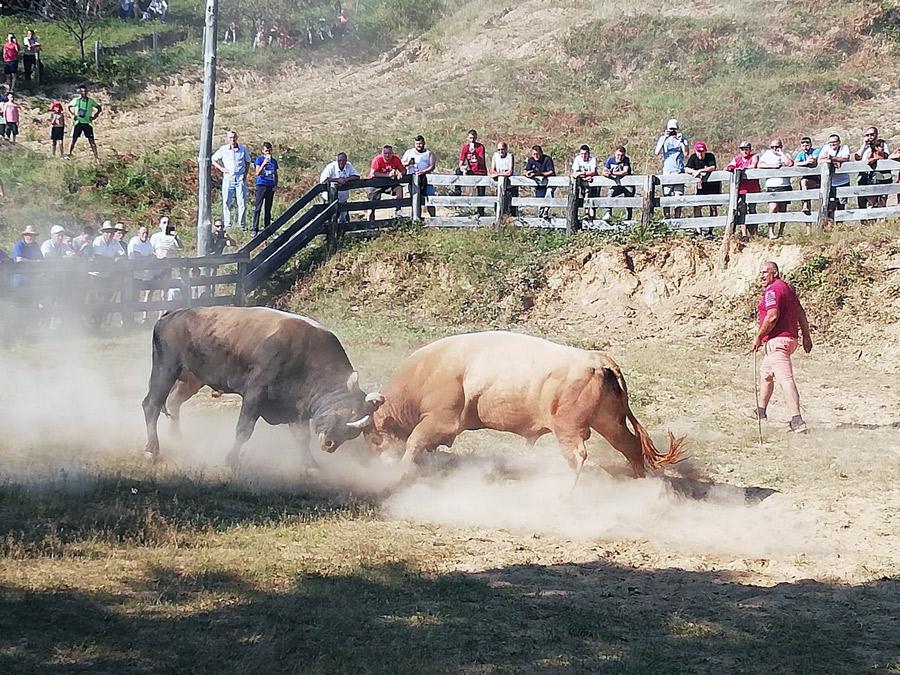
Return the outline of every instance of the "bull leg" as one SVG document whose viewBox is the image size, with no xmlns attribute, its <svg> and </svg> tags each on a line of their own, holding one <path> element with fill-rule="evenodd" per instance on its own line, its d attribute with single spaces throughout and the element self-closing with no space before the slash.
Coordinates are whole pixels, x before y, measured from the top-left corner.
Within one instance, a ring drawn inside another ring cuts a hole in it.
<svg viewBox="0 0 900 675">
<path fill-rule="evenodd" d="M 155 462 L 158 458 L 160 449 L 157 426 L 159 415 L 164 409 L 166 399 L 179 375 L 179 367 L 174 364 L 164 364 L 154 363 L 151 374 L 148 393 L 142 401 L 148 440 L 145 449 L 145 456 Z"/>
<path fill-rule="evenodd" d="M 181 406 L 201 389 L 204 385 L 194 374 L 189 373 L 183 373 L 181 378 L 177 381 L 169 394 L 166 404 L 169 414 L 171 422 L 171 434 L 176 437 L 180 437 L 180 410 Z"/>
<path fill-rule="evenodd" d="M 450 445 L 459 434 L 461 430 L 455 425 L 441 424 L 437 422 L 432 418 L 426 418 L 415 427 L 407 440 L 405 452 L 401 460 L 404 476 L 414 473 L 416 460 L 423 450 L 431 451 L 442 445 Z"/>
<path fill-rule="evenodd" d="M 243 446 L 250 438 L 252 434 L 259 416 L 259 396 L 255 394 L 245 394 L 242 401 L 241 409 L 236 427 L 235 441 L 228 455 L 226 460 L 235 473 L 240 467 L 240 460 L 241 450 Z"/>
<path fill-rule="evenodd" d="M 632 468 L 635 478 L 641 478 L 646 475 L 640 441 L 627 427 L 624 419 L 615 419 L 605 416 L 592 425 L 594 429 L 604 437 L 610 444 L 615 449 L 625 456 Z"/>
<path fill-rule="evenodd" d="M 300 450 L 301 460 L 305 471 L 310 472 L 317 472 L 320 468 L 312 454 L 310 448 L 310 432 L 308 420 L 302 420 L 291 424 L 290 422 L 289 427 Z"/>
</svg>

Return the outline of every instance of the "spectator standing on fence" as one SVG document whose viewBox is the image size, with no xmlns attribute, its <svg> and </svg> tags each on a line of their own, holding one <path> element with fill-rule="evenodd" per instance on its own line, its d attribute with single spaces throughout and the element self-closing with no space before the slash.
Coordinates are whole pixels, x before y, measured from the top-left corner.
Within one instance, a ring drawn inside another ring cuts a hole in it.
<svg viewBox="0 0 900 675">
<path fill-rule="evenodd" d="M 20 110 L 16 99 L 16 95 L 12 92 L 9 92 L 5 103 L 0 104 L 2 108 L 2 114 L 5 124 L 5 137 L 13 143 L 16 143 L 16 139 L 19 132 L 19 126 Z"/>
<path fill-rule="evenodd" d="M 818 159 L 820 152 L 819 148 L 814 148 L 810 137 L 806 136 L 800 139 L 800 147 L 794 156 L 794 164 L 798 167 L 816 167 L 818 163 Z M 821 183 L 819 176 L 802 176 L 799 181 L 801 190 L 819 189 Z M 801 210 L 807 216 L 811 215 L 811 200 L 806 199 L 801 202 Z M 807 222 L 807 234 L 811 233 L 811 225 Z"/>
<path fill-rule="evenodd" d="M 759 328 L 752 347 L 755 352 L 763 346 L 764 354 L 760 368 L 760 383 L 756 414 L 756 419 L 767 420 L 767 406 L 773 393 L 775 379 L 780 383 L 791 417 L 789 431 L 806 434 L 808 428 L 801 415 L 799 394 L 794 378 L 791 357 L 798 347 L 798 333 L 802 333 L 802 345 L 805 352 L 810 353 L 812 346 L 809 324 L 803 308 L 793 288 L 781 279 L 777 264 L 768 260 L 762 264 L 759 274 L 764 291 L 758 305 L 757 320 Z"/>
<path fill-rule="evenodd" d="M 825 145 L 821 148 L 818 159 L 819 163 L 830 163 L 836 171 L 844 163 L 851 161 L 851 152 L 849 146 L 842 143 L 839 134 L 832 134 Z M 850 173 L 835 173 L 832 177 L 832 190 L 829 200 L 829 217 L 833 217 L 834 212 L 845 208 L 847 201 L 847 197 L 836 197 L 836 191 L 837 187 L 847 187 L 850 183 Z"/>
<path fill-rule="evenodd" d="M 747 225 L 744 217 L 747 213 L 756 214 L 756 203 L 747 204 L 745 195 L 760 192 L 760 184 L 758 179 L 749 179 L 745 177 L 740 180 L 738 188 L 738 209 L 741 216 L 741 238 L 746 241 L 751 234 L 755 235 L 758 230 L 757 224 Z M 752 145 L 747 139 L 739 142 L 739 154 L 734 157 L 726 168 L 727 171 L 754 169 L 758 166 L 759 156 L 753 152 Z"/>
<path fill-rule="evenodd" d="M 357 170 L 348 160 L 346 152 L 340 152 L 336 154 L 336 159 L 325 166 L 319 177 L 319 183 L 335 182 L 339 187 L 352 180 L 358 180 L 360 176 Z M 349 190 L 339 190 L 337 195 L 339 203 L 346 203 L 349 197 Z M 346 223 L 350 220 L 348 212 L 340 212 L 337 220 L 342 223 Z"/>
<path fill-rule="evenodd" d="M 231 227 L 231 215 L 230 210 L 232 202 L 236 203 L 238 225 L 241 229 L 245 229 L 247 188 L 246 180 L 247 168 L 251 161 L 250 153 L 244 145 L 238 143 L 238 134 L 233 130 L 229 130 L 226 134 L 227 143 L 221 146 L 212 156 L 212 165 L 222 173 L 222 196 L 223 218 L 226 228 Z"/>
<path fill-rule="evenodd" d="M 99 160 L 98 152 L 94 136 L 93 123 L 102 112 L 102 108 L 95 99 L 88 96 L 88 89 L 85 85 L 78 88 L 79 95 L 69 103 L 68 108 L 75 122 L 68 156 L 72 156 L 76 142 L 82 134 L 86 137 L 93 153 L 95 160 Z"/>
<path fill-rule="evenodd" d="M 65 116 L 63 110 L 62 103 L 58 100 L 51 103 L 49 115 L 49 122 L 51 129 L 51 144 L 52 156 L 56 157 L 57 146 L 59 146 L 60 157 L 64 156 L 65 151 L 64 146 L 65 124 Z"/>
<path fill-rule="evenodd" d="M 694 147 L 694 152 L 688 157 L 685 167 L 685 172 L 697 179 L 696 195 L 718 195 L 721 191 L 721 181 L 709 181 L 709 177 L 712 172 L 716 171 L 717 163 L 715 155 L 709 151 L 705 143 L 699 140 Z M 716 203 L 708 207 L 710 217 L 717 217 L 718 213 Z M 702 206 L 693 206 L 693 215 L 696 219 L 702 216 Z M 709 228 L 710 234 L 713 228 Z"/>
<path fill-rule="evenodd" d="M 458 165 L 454 172 L 455 175 L 487 176 L 486 153 L 484 145 L 478 141 L 478 132 L 474 129 L 470 129 L 467 133 L 467 142 L 461 145 L 458 155 Z M 461 196 L 461 186 L 456 185 L 450 193 L 451 196 Z M 476 186 L 476 196 L 485 196 L 485 186 Z M 483 216 L 485 212 L 484 208 L 477 208 L 478 216 Z"/>
<path fill-rule="evenodd" d="M 531 155 L 526 162 L 523 175 L 534 180 L 539 184 L 535 188 L 535 197 L 539 199 L 546 198 L 548 193 L 547 180 L 548 178 L 556 175 L 554 164 L 552 158 L 544 153 L 540 145 L 534 145 L 531 149 Z M 549 219 L 549 207 L 540 207 L 539 212 L 539 218 Z M 551 199 L 554 193 L 552 186 L 549 190 Z"/>
<path fill-rule="evenodd" d="M 599 188 L 591 187 L 590 183 L 594 177 L 598 175 L 597 162 L 588 145 L 582 144 L 573 160 L 571 171 L 571 175 L 575 182 L 576 200 L 576 208 L 583 204 L 584 197 L 595 197 L 599 195 Z M 595 210 L 592 206 L 586 210 L 585 217 L 591 221 L 595 215 Z"/>
<path fill-rule="evenodd" d="M 252 223 L 252 233 L 255 237 L 259 230 L 259 215 L 264 206 L 264 227 L 268 228 L 271 223 L 271 215 L 273 199 L 278 183 L 278 163 L 272 152 L 273 148 L 271 142 L 264 142 L 262 148 L 262 153 L 255 159 L 255 202 Z"/>
<path fill-rule="evenodd" d="M 71 246 L 65 243 L 66 232 L 64 227 L 59 225 L 53 225 L 50 231 L 50 238 L 42 243 L 40 250 L 44 259 L 58 259 L 74 257 L 75 253 Z"/>
<path fill-rule="evenodd" d="M 624 146 L 619 146 L 609 158 L 605 161 L 602 172 L 604 176 L 615 181 L 616 185 L 610 188 L 609 196 L 613 198 L 618 197 L 634 197 L 636 189 L 632 186 L 621 186 L 621 179 L 632 174 L 632 167 L 630 158 L 626 154 L 626 150 Z M 603 216 L 603 221 L 608 221 L 611 219 L 612 209 L 608 207 Z M 631 208 L 626 208 L 626 220 L 631 220 L 633 211 Z"/>
<path fill-rule="evenodd" d="M 225 230 L 224 225 L 221 219 L 215 219 L 212 229 L 209 245 L 209 255 L 214 256 L 223 255 L 226 246 L 234 247 L 238 244 L 234 239 L 229 236 Z"/>
<path fill-rule="evenodd" d="M 779 169 L 793 166 L 794 162 L 790 155 L 783 150 L 783 141 L 779 137 L 771 140 L 769 148 L 761 156 L 758 163 L 758 168 L 769 169 Z M 765 192 L 772 193 L 791 191 L 791 179 L 787 177 L 771 177 L 766 179 Z M 783 235 L 785 222 L 778 223 L 778 230 L 776 235 L 775 222 L 768 222 L 768 236 L 770 240 L 779 238 Z M 767 211 L 771 214 L 786 212 L 787 202 L 769 202 Z"/>
<path fill-rule="evenodd" d="M 17 75 L 18 63 L 20 56 L 20 48 L 16 36 L 11 33 L 7 35 L 7 40 L 3 48 L 4 74 L 10 93 L 15 87 Z"/>
<path fill-rule="evenodd" d="M 508 146 L 506 142 L 498 142 L 496 153 L 493 153 L 489 170 L 489 174 L 492 178 L 496 179 L 501 176 L 509 178 L 514 174 L 515 168 L 515 161 L 514 154 L 508 151 Z M 506 194 L 507 205 L 511 199 L 518 196 L 518 187 L 509 185 L 507 180 Z M 517 207 L 509 206 L 508 213 L 514 217 L 517 215 Z"/>
<path fill-rule="evenodd" d="M 27 82 L 31 80 L 32 73 L 38 65 L 38 59 L 41 46 L 40 42 L 33 30 L 27 29 L 23 41 L 23 54 L 24 78 Z M 40 79 L 40 72 L 38 76 Z"/>
<path fill-rule="evenodd" d="M 667 175 L 685 173 L 685 156 L 689 147 L 689 142 L 687 137 L 680 133 L 677 119 L 671 117 L 667 124 L 667 128 L 658 139 L 655 150 L 656 155 L 662 154 L 663 161 L 662 166 L 662 174 Z M 680 196 L 684 194 L 684 184 L 679 184 L 663 186 L 663 196 Z M 676 219 L 681 218 L 682 207 L 676 207 L 674 213 Z M 663 212 L 666 219 L 670 218 L 670 211 L 669 207 L 664 207 Z"/>
<path fill-rule="evenodd" d="M 370 171 L 369 178 L 383 178 L 397 180 L 401 179 L 405 175 L 406 169 L 401 160 L 394 152 L 392 145 L 384 145 L 381 153 L 374 156 L 370 164 Z M 401 184 L 395 187 L 373 187 L 365 189 L 369 201 L 379 201 L 382 194 L 392 192 L 397 199 L 403 199 L 403 188 Z M 404 217 L 402 211 L 398 206 L 395 210 L 394 218 Z M 375 208 L 370 211 L 369 218 L 370 222 L 375 219 Z"/>
<path fill-rule="evenodd" d="M 417 177 L 420 199 L 424 201 L 428 195 L 434 194 L 434 188 L 428 184 L 427 176 L 435 170 L 437 160 L 435 154 L 426 145 L 425 139 L 421 134 L 414 138 L 414 146 L 406 151 L 401 160 L 404 166 L 413 168 L 412 174 Z M 434 217 L 436 213 L 434 206 L 426 206 L 429 216 Z"/>
</svg>

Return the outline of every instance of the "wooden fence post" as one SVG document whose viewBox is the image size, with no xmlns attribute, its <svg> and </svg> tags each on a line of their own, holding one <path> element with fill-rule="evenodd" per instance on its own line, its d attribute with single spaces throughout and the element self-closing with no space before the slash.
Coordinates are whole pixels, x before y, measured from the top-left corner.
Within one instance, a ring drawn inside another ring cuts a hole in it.
<svg viewBox="0 0 900 675">
<path fill-rule="evenodd" d="M 655 176 L 652 174 L 645 176 L 643 188 L 643 199 L 641 215 L 641 225 L 644 229 L 648 228 L 651 222 L 654 206 L 654 193 L 656 181 Z"/>
<path fill-rule="evenodd" d="M 121 316 L 123 328 L 132 326 L 134 322 L 133 304 L 136 300 L 135 285 L 135 273 L 131 271 L 125 273 L 122 287 L 121 298 L 121 303 L 122 307 Z"/>
<path fill-rule="evenodd" d="M 496 181 L 497 199 L 495 215 L 496 223 L 499 224 L 502 218 L 508 214 L 507 194 L 508 178 L 507 176 L 498 176 Z"/>
<path fill-rule="evenodd" d="M 724 237 L 726 241 L 734 235 L 739 219 L 738 204 L 740 183 L 743 178 L 744 171 L 741 169 L 735 169 L 732 173 L 729 182 L 729 199 L 727 208 L 725 232 Z"/>
<path fill-rule="evenodd" d="M 337 249 L 340 228 L 338 206 L 338 186 L 336 182 L 328 182 L 328 206 L 335 205 L 334 211 L 326 227 L 326 247 L 329 254 L 333 254 Z"/>
<path fill-rule="evenodd" d="M 578 178 L 572 177 L 570 179 L 568 200 L 567 200 L 566 223 L 566 234 L 571 235 L 579 229 L 578 208 L 577 197 L 578 199 Z"/>
<path fill-rule="evenodd" d="M 834 166 L 830 162 L 820 163 L 820 201 L 815 228 L 815 233 L 822 233 L 829 222 L 831 214 L 830 205 L 832 182 L 834 171 Z"/>
<path fill-rule="evenodd" d="M 423 196 L 421 189 L 420 176 L 414 174 L 411 176 L 410 187 L 410 194 L 412 202 L 412 217 L 413 221 L 420 221 L 422 218 L 422 202 Z"/>
<path fill-rule="evenodd" d="M 155 65 L 159 65 L 158 37 L 158 32 L 154 31 L 151 36 L 152 42 L 152 48 L 153 62 Z"/>
<path fill-rule="evenodd" d="M 241 307 L 245 305 L 246 295 L 245 297 L 246 289 L 245 281 L 248 271 L 249 262 L 239 262 L 237 265 L 237 280 L 235 283 L 235 299 L 234 303 L 236 307 Z"/>
<path fill-rule="evenodd" d="M 101 44 L 99 40 L 96 40 L 94 46 L 94 53 L 95 69 L 99 74 L 100 68 L 100 56 Z"/>
</svg>

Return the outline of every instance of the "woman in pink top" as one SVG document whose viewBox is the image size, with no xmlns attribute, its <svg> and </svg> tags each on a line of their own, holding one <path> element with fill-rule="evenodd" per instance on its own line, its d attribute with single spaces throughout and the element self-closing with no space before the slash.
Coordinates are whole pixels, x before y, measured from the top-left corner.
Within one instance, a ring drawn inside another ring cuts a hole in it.
<svg viewBox="0 0 900 675">
<path fill-rule="evenodd" d="M 744 140 L 739 143 L 739 154 L 735 156 L 725 170 L 732 171 L 739 169 L 754 169 L 758 167 L 759 156 L 753 152 L 751 142 Z M 761 191 L 759 180 L 743 178 L 739 184 L 739 196 L 738 205 L 739 211 L 743 216 L 747 213 L 756 214 L 756 204 L 747 204 L 744 198 L 747 193 L 756 193 Z M 748 225 L 742 220 L 741 228 L 742 238 L 746 240 L 750 234 L 756 235 L 758 227 L 756 224 Z"/>
<path fill-rule="evenodd" d="M 19 115 L 19 108 L 15 100 L 15 94 L 11 92 L 7 94 L 7 101 L 3 104 L 2 108 L 3 117 L 5 121 L 5 136 L 15 144 L 18 133 Z"/>
<path fill-rule="evenodd" d="M 19 56 L 19 46 L 15 34 L 9 33 L 3 48 L 4 73 L 8 86 L 9 90 L 13 90 L 15 86 Z"/>
</svg>

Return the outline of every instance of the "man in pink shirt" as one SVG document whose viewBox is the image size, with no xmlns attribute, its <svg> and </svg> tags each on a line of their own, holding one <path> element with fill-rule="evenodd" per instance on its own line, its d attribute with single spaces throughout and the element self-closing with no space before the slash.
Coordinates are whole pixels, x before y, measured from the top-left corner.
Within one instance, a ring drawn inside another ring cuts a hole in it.
<svg viewBox="0 0 900 675">
<path fill-rule="evenodd" d="M 20 111 L 13 92 L 9 92 L 7 96 L 7 101 L 0 105 L 2 109 L 2 114 L 5 125 L 5 135 L 12 143 L 16 143 L 16 138 L 19 132 L 19 121 Z"/>
<path fill-rule="evenodd" d="M 378 178 L 399 179 L 405 176 L 406 170 L 400 158 L 394 153 L 392 145 L 384 145 L 381 153 L 374 156 L 370 164 L 370 171 L 369 178 Z M 401 184 L 395 187 L 374 187 L 365 189 L 369 201 L 379 201 L 383 193 L 392 192 L 395 197 L 403 199 L 403 188 Z M 402 210 L 398 207 L 395 211 L 395 219 L 403 216 Z M 371 209 L 369 216 L 370 221 L 375 220 L 375 210 Z"/>
<path fill-rule="evenodd" d="M 458 155 L 458 165 L 454 172 L 457 175 L 488 176 L 485 146 L 477 140 L 479 135 L 475 129 L 470 129 L 467 133 L 467 142 L 461 145 Z M 485 186 L 476 186 L 476 196 L 484 196 L 486 192 Z M 450 193 L 451 196 L 461 196 L 461 188 L 457 184 Z M 477 212 L 479 216 L 485 215 L 485 208 L 478 208 Z"/>
<path fill-rule="evenodd" d="M 784 393 L 791 416 L 789 427 L 791 432 L 806 433 L 808 428 L 800 413 L 799 395 L 793 375 L 791 356 L 798 346 L 798 328 L 801 333 L 804 352 L 809 353 L 813 348 L 807 316 L 793 288 L 780 278 L 778 265 L 770 260 L 761 264 L 759 276 L 764 292 L 758 306 L 758 331 L 753 344 L 753 351 L 764 348 L 764 355 L 760 370 L 760 388 L 756 414 L 756 419 L 767 419 L 766 409 L 773 392 L 776 378 Z"/>
</svg>

